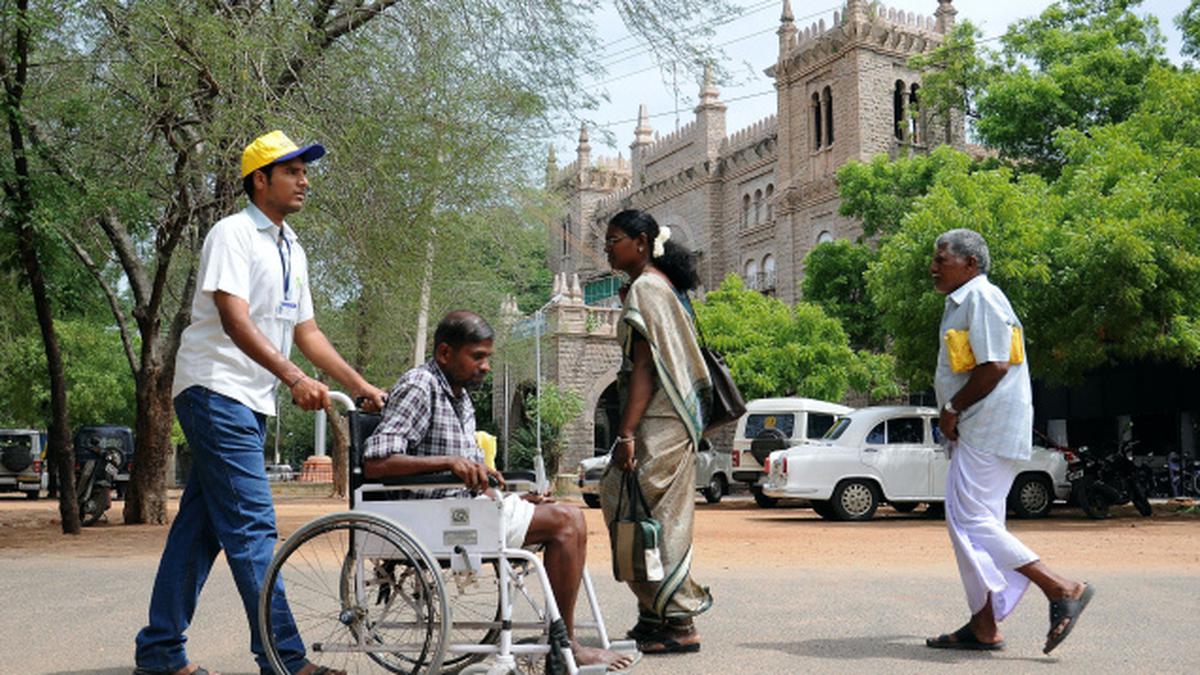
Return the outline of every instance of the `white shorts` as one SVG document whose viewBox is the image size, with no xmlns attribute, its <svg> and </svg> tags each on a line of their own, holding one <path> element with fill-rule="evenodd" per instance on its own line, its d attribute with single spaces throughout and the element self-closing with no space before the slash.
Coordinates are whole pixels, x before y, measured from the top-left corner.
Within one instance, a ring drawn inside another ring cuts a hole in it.
<svg viewBox="0 0 1200 675">
<path fill-rule="evenodd" d="M 504 528 L 506 546 L 513 549 L 523 547 L 526 536 L 534 515 L 535 505 L 514 493 L 508 493 L 503 496 L 502 507 L 502 524 Z"/>
</svg>

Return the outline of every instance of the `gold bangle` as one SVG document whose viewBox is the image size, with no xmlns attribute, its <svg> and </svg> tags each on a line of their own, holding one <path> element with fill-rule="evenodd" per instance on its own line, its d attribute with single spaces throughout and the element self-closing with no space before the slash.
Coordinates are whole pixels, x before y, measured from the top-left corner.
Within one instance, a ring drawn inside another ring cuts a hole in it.
<svg viewBox="0 0 1200 675">
<path fill-rule="evenodd" d="M 617 444 L 630 443 L 635 443 L 637 438 L 630 436 L 632 437 L 619 437 L 619 435 L 615 441 Z"/>
</svg>

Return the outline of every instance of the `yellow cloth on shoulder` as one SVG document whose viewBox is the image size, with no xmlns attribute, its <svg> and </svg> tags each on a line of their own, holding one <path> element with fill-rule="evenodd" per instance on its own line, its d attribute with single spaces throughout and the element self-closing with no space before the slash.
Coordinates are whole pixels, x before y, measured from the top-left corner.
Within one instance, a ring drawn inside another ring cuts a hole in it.
<svg viewBox="0 0 1200 675">
<path fill-rule="evenodd" d="M 951 329 L 946 332 L 945 339 L 952 372 L 959 373 L 971 370 L 977 365 L 969 339 L 969 331 L 965 330 Z M 1023 363 L 1025 358 L 1021 327 L 1013 325 L 1009 364 L 1016 365 Z"/>
<path fill-rule="evenodd" d="M 495 460 L 497 448 L 497 437 L 485 431 L 476 431 L 475 435 L 476 443 L 483 451 L 485 459 L 485 463 L 488 468 L 495 469 Z"/>
</svg>

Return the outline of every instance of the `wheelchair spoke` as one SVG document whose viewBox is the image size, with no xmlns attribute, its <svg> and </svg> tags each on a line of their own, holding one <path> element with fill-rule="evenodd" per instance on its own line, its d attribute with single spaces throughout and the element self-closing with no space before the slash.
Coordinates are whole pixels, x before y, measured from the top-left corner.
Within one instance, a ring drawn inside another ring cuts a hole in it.
<svg viewBox="0 0 1200 675">
<path fill-rule="evenodd" d="M 438 673 L 446 641 L 448 611 L 439 570 L 425 552 L 400 528 L 379 517 L 351 513 L 326 516 L 305 526 L 285 542 L 270 566 L 259 612 L 269 658 L 277 672 L 284 670 L 277 642 L 287 640 L 288 627 L 272 620 L 286 616 L 278 607 L 290 605 L 298 634 L 310 647 L 310 658 L 320 665 L 349 672 L 388 671 L 396 673 Z M 276 579 L 286 583 L 286 593 L 278 593 Z"/>
</svg>

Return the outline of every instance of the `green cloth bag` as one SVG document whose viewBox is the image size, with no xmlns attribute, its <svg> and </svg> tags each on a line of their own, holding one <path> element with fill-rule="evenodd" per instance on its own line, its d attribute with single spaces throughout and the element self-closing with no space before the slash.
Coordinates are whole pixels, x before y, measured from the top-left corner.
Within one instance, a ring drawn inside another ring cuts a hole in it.
<svg viewBox="0 0 1200 675">
<path fill-rule="evenodd" d="M 659 546 L 661 539 L 662 525 L 650 516 L 650 510 L 641 491 L 635 470 L 624 473 L 616 512 L 616 519 L 609 527 L 614 577 L 617 581 L 630 582 L 657 582 L 665 578 Z M 639 518 L 638 513 L 639 504 L 646 517 Z"/>
</svg>

